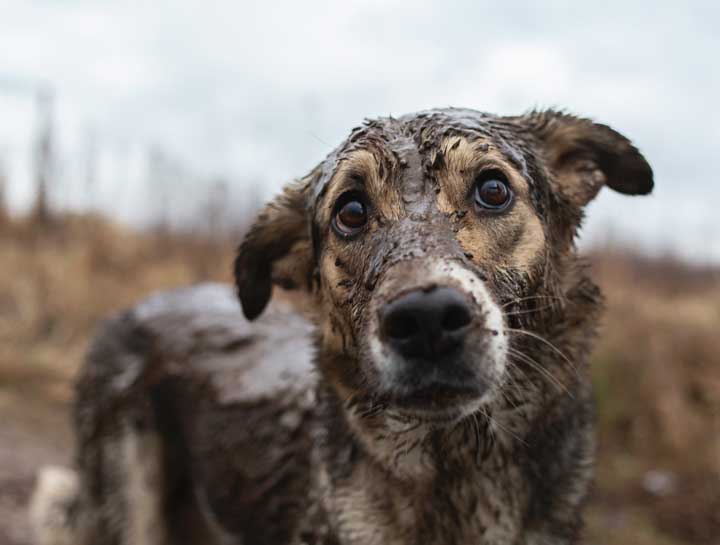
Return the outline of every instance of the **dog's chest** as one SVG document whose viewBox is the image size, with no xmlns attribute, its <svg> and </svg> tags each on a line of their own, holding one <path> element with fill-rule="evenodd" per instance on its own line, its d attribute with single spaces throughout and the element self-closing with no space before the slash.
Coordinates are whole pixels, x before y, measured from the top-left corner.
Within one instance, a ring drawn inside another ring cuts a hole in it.
<svg viewBox="0 0 720 545">
<path fill-rule="evenodd" d="M 523 534 L 522 521 L 527 497 L 518 471 L 511 467 L 495 473 L 482 474 L 477 472 L 438 477 L 432 482 L 422 486 L 404 485 L 366 467 L 356 470 L 351 477 L 335 486 L 328 496 L 328 511 L 340 543 L 351 545 L 509 545 L 519 543 Z"/>
</svg>

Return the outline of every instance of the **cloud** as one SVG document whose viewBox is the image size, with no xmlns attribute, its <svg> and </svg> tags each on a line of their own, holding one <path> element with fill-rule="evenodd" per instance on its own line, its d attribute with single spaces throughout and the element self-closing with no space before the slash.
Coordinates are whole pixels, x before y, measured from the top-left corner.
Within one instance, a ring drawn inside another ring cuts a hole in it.
<svg viewBox="0 0 720 545">
<path fill-rule="evenodd" d="M 265 197 L 278 189 L 281 183 L 308 170 L 366 116 L 394 114 L 435 106 L 458 105 L 511 114 L 537 106 L 559 106 L 606 122 L 634 138 L 656 169 L 658 193 L 655 199 L 622 204 L 603 194 L 593 211 L 600 219 L 588 223 L 588 235 L 595 236 L 609 225 L 623 225 L 619 232 L 657 246 L 666 242 L 658 234 L 688 186 L 701 196 L 719 196 L 712 165 L 720 142 L 720 114 L 714 104 L 720 92 L 720 74 L 713 68 L 720 37 L 711 23 L 720 13 L 714 3 L 641 2 L 637 3 L 518 2 L 501 4 L 468 0 L 451 4 L 408 0 L 357 2 L 193 2 L 185 0 L 144 2 L 43 1 L 16 2 L 4 7 L 0 31 L 0 149 L 12 148 L 13 166 L 22 163 L 13 134 L 25 134 L 33 116 L 16 112 L 21 91 L 6 82 L 51 80 L 57 92 L 59 138 L 68 180 L 81 178 L 84 137 L 91 127 L 108 155 L 129 156 L 134 165 L 143 163 L 149 149 L 160 145 L 200 182 L 221 173 L 236 180 L 235 198 L 242 201 L 243 184 L 260 183 Z M 127 190 L 128 207 L 140 220 L 147 197 L 138 189 Z M 143 188 L 142 168 L 126 168 L 134 173 L 127 187 Z M 67 203 L 82 206 L 83 192 L 76 183 Z M 208 186 L 199 183 L 183 191 L 196 200 Z M 18 177 L 27 183 L 28 172 L 18 168 Z M 702 206 L 682 213 L 706 214 Z M 640 226 L 637 213 L 648 215 Z"/>
</svg>

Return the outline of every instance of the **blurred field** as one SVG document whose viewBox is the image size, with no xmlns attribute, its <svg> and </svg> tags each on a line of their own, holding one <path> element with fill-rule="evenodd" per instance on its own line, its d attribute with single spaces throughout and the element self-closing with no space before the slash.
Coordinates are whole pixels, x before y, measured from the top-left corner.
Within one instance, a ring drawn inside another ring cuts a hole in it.
<svg viewBox="0 0 720 545">
<path fill-rule="evenodd" d="M 720 271 L 694 267 L 669 259 L 649 259 L 609 250 L 590 255 L 596 277 L 606 293 L 608 310 L 592 367 L 598 395 L 599 445 L 598 479 L 588 513 L 587 544 L 669 545 L 720 544 Z M 72 455 L 67 415 L 73 376 L 98 319 L 129 305 L 150 292 L 207 279 L 229 280 L 235 236 L 220 241 L 164 232 L 138 234 L 93 216 L 64 217 L 42 230 L 29 221 L 0 220 L 0 506 L 0 545 L 29 543 L 23 510 L 36 468 L 43 463 L 67 463 Z"/>
</svg>

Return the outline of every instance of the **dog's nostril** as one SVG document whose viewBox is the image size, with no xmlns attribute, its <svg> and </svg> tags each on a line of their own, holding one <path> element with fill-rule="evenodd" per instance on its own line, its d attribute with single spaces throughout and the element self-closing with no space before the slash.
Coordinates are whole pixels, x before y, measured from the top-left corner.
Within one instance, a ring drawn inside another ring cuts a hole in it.
<svg viewBox="0 0 720 545">
<path fill-rule="evenodd" d="M 380 317 L 382 333 L 385 341 L 395 350 L 407 358 L 431 360 L 437 361 L 459 349 L 472 321 L 472 310 L 466 297 L 456 289 L 448 287 L 434 287 L 430 289 L 418 289 L 405 293 L 389 303 L 384 307 Z"/>
<path fill-rule="evenodd" d="M 418 333 L 420 328 L 414 316 L 407 312 L 394 312 L 385 321 L 385 332 L 387 336 L 393 339 L 400 340 L 409 339 Z"/>
<path fill-rule="evenodd" d="M 446 309 L 442 319 L 441 326 L 444 330 L 449 332 L 456 331 L 470 324 L 471 322 L 471 315 L 467 307 L 459 304 L 453 304 Z"/>
</svg>

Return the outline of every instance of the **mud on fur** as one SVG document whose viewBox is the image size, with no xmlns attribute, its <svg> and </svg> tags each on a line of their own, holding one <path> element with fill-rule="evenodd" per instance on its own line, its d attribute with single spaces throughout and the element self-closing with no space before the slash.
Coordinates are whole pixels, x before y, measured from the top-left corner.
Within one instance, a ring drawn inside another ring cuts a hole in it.
<svg viewBox="0 0 720 545">
<path fill-rule="evenodd" d="M 575 240 L 586 204 L 605 186 L 628 195 L 649 194 L 653 185 L 651 166 L 625 137 L 604 125 L 553 110 L 506 118 L 464 109 L 443 109 L 365 122 L 308 175 L 292 183 L 262 211 L 240 247 L 235 267 L 237 302 L 230 286 L 206 285 L 160 294 L 106 323 L 95 340 L 77 384 L 75 419 L 77 451 L 75 470 L 45 472 L 33 500 L 32 519 L 39 543 L 155 544 L 160 543 L 330 544 L 573 544 L 580 538 L 582 505 L 592 477 L 594 444 L 591 390 L 587 365 L 602 300 L 576 251 Z M 306 293 L 307 307 L 300 314 L 279 297 L 269 305 L 274 284 Z"/>
</svg>

